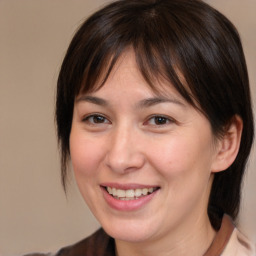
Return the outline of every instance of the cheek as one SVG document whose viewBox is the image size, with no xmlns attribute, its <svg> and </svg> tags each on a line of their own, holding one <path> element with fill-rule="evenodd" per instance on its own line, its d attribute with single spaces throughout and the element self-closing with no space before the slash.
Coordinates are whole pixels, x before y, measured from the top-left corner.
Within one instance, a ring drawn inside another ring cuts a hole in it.
<svg viewBox="0 0 256 256">
<path fill-rule="evenodd" d="M 196 206 L 200 205 L 200 209 L 204 208 L 207 204 L 211 184 L 209 181 L 211 174 L 210 168 L 211 156 L 211 149 L 208 143 L 182 136 L 176 139 L 173 138 L 172 142 L 168 145 L 166 144 L 158 154 L 154 159 L 155 167 L 162 176 L 165 182 L 165 197 L 171 207 L 167 209 L 171 211 L 175 209 L 180 212 L 180 214 L 188 212 Z"/>
<path fill-rule="evenodd" d="M 95 175 L 96 172 L 101 161 L 102 157 L 101 151 L 99 151 L 100 145 L 97 144 L 95 140 L 92 141 L 79 135 L 80 134 L 72 133 L 71 131 L 70 140 L 70 150 L 71 160 L 74 172 L 77 179 L 83 178 L 84 177 L 87 179 Z"/>
<path fill-rule="evenodd" d="M 168 141 L 156 143 L 154 149 L 151 154 L 152 156 L 152 161 L 157 169 L 161 171 L 162 175 L 166 177 L 171 179 L 177 176 L 181 176 L 185 179 L 185 175 L 190 176 L 194 176 L 195 178 L 204 173 L 208 176 L 210 172 L 212 153 L 211 142 L 207 136 L 202 136 L 202 138 L 197 137 L 193 136 L 186 136 L 177 136 L 172 138 Z M 161 161 L 158 160 L 161 159 Z"/>
</svg>

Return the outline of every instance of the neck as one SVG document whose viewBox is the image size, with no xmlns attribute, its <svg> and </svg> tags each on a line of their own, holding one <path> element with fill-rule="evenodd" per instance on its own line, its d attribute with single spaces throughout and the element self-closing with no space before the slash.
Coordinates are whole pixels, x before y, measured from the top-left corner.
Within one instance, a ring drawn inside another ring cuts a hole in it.
<svg viewBox="0 0 256 256">
<path fill-rule="evenodd" d="M 116 255 L 119 256 L 151 256 L 155 255 L 162 256 L 188 256 L 186 255 L 193 256 L 204 255 L 204 254 L 210 246 L 214 238 L 216 233 L 212 227 L 209 220 L 207 215 L 206 219 L 201 217 L 196 220 L 192 225 L 186 225 L 186 230 L 180 227 L 167 234 L 156 239 L 145 242 L 139 242 L 133 243 L 124 241 L 116 240 Z"/>
</svg>

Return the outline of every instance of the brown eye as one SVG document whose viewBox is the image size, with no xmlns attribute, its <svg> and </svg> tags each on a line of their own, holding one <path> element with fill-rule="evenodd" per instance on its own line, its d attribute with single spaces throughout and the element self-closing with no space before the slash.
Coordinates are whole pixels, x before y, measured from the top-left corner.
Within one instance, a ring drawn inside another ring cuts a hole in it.
<svg viewBox="0 0 256 256">
<path fill-rule="evenodd" d="M 158 116 L 156 117 L 154 117 L 154 121 L 156 125 L 162 125 L 167 123 L 168 121 L 168 119 L 164 117 Z"/>
<path fill-rule="evenodd" d="M 165 125 L 169 124 L 173 122 L 172 119 L 168 118 L 169 117 L 162 116 L 158 115 L 160 116 L 154 116 L 149 119 L 147 123 L 150 125 L 158 126 Z"/>
<path fill-rule="evenodd" d="M 105 122 L 105 118 L 101 116 L 93 116 L 92 118 L 94 123 L 104 123 Z"/>
<path fill-rule="evenodd" d="M 106 123 L 106 124 L 110 123 L 107 118 L 103 117 L 105 116 L 98 115 L 94 114 L 96 115 L 91 115 L 85 118 L 84 121 L 89 123 L 92 124 L 102 124 Z"/>
</svg>

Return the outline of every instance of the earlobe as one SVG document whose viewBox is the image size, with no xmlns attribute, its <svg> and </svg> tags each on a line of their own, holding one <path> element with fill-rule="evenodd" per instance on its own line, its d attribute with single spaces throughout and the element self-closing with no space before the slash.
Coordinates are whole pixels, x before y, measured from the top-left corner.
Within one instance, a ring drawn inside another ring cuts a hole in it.
<svg viewBox="0 0 256 256">
<path fill-rule="evenodd" d="M 243 122 L 241 118 L 237 115 L 235 115 L 231 120 L 229 124 L 226 129 L 225 135 L 218 141 L 217 153 L 212 166 L 212 172 L 214 173 L 226 170 L 229 166 L 231 166 L 234 161 L 235 160 L 239 150 L 240 146 L 241 138 L 243 127 Z"/>
</svg>

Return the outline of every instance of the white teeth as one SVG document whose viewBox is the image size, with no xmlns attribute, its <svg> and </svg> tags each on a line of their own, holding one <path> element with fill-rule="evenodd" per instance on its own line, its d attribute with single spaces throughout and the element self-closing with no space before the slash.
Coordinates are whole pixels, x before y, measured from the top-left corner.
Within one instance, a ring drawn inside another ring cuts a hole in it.
<svg viewBox="0 0 256 256">
<path fill-rule="evenodd" d="M 143 195 L 147 195 L 147 194 L 149 190 L 145 188 L 144 187 L 142 191 Z"/>
<path fill-rule="evenodd" d="M 142 194 L 142 190 L 140 189 L 136 189 L 135 191 L 135 195 L 136 197 L 140 197 Z"/>
<path fill-rule="evenodd" d="M 109 194 L 112 194 L 112 188 L 111 187 L 107 187 L 107 190 Z"/>
<path fill-rule="evenodd" d="M 153 188 L 149 188 L 149 193 L 151 193 L 155 190 Z"/>
<path fill-rule="evenodd" d="M 142 196 L 145 196 L 152 193 L 157 189 L 152 187 L 153 188 L 134 189 L 136 190 L 132 189 L 126 190 L 118 189 L 110 187 L 106 187 L 107 190 L 109 194 L 118 199 L 123 200 L 132 200 L 137 199 Z"/>
<path fill-rule="evenodd" d="M 112 194 L 113 196 L 117 196 L 117 190 L 114 188 L 112 188 Z"/>
<path fill-rule="evenodd" d="M 122 197 L 120 198 L 126 197 L 126 191 L 124 190 L 118 189 L 117 192 L 117 197 Z"/>
<path fill-rule="evenodd" d="M 134 190 L 130 189 L 131 190 L 126 190 L 125 195 L 125 196 L 129 198 L 129 197 L 133 198 L 135 193 Z"/>
</svg>

